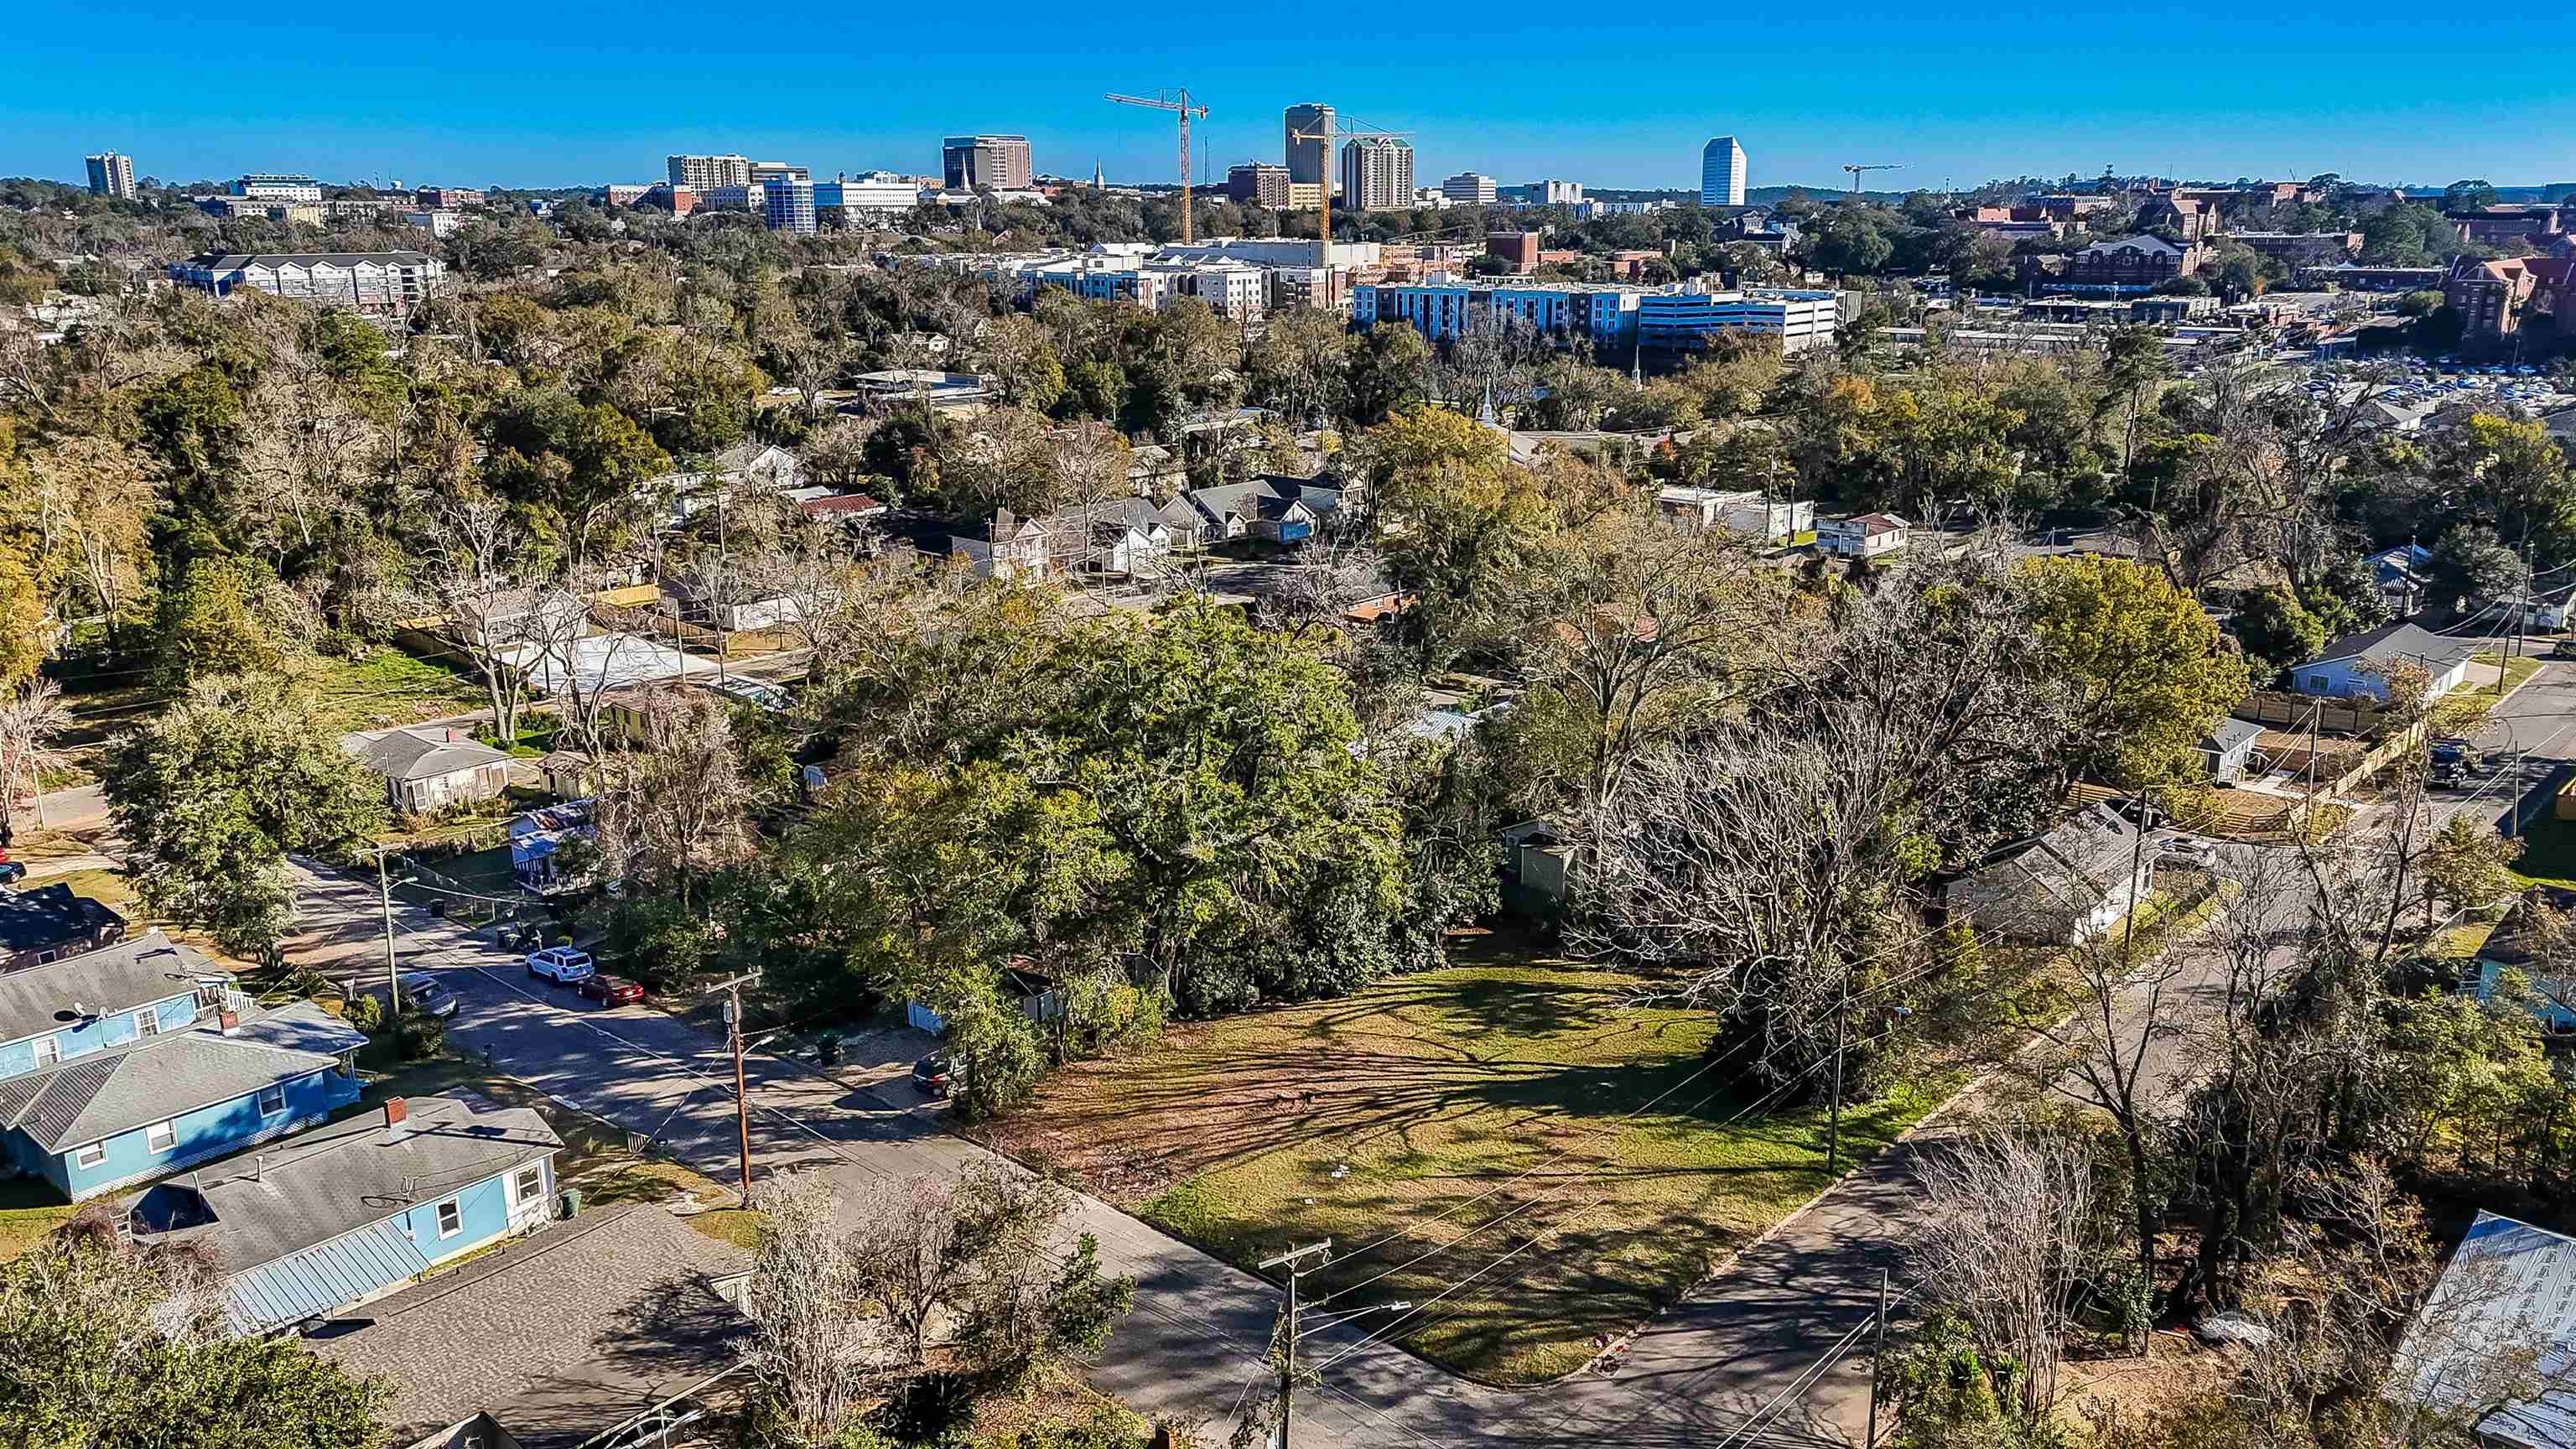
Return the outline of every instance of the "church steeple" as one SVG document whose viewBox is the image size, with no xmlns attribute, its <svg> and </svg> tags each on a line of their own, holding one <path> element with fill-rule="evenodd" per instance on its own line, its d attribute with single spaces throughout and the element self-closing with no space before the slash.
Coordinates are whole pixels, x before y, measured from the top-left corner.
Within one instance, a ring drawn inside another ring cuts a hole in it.
<svg viewBox="0 0 2576 1449">
<path fill-rule="evenodd" d="M 1105 190 L 1105 177 L 1100 163 L 1096 157 L 1095 164 L 1095 172 L 1093 184 L 1095 190 Z"/>
</svg>

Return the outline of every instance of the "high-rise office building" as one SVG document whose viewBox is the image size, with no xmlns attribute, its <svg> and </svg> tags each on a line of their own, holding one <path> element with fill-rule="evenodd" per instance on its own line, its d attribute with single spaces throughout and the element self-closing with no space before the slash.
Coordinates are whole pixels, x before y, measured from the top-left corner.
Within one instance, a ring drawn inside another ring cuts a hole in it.
<svg viewBox="0 0 2576 1449">
<path fill-rule="evenodd" d="M 118 198 L 132 198 L 135 194 L 135 181 L 131 157 L 119 153 L 108 152 L 88 156 L 86 160 L 89 191 L 95 194 Z"/>
<path fill-rule="evenodd" d="M 1493 204 L 1497 198 L 1497 186 L 1494 177 L 1472 172 L 1463 172 L 1445 179 L 1441 184 L 1441 191 L 1452 203 L 1467 204 Z"/>
<path fill-rule="evenodd" d="M 1355 211 L 1408 209 L 1412 206 L 1415 194 L 1412 147 L 1401 140 L 1375 136 L 1355 138 L 1342 146 L 1340 185 L 1342 206 Z"/>
<path fill-rule="evenodd" d="M 1700 203 L 1706 207 L 1747 205 L 1747 157 L 1744 148 L 1731 136 L 1720 136 L 1709 141 L 1704 149 Z"/>
<path fill-rule="evenodd" d="M 773 180 L 805 181 L 811 179 L 807 168 L 789 163 L 769 161 L 751 163 L 748 169 L 748 185 L 757 188 Z"/>
<path fill-rule="evenodd" d="M 1231 200 L 1249 202 L 1272 208 L 1283 208 L 1289 205 L 1291 177 L 1288 167 L 1266 163 L 1248 162 L 1232 166 L 1227 176 L 1226 193 Z"/>
<path fill-rule="evenodd" d="M 761 188 L 765 221 L 768 229 L 802 235 L 814 234 L 817 229 L 816 187 L 810 180 L 800 177 L 775 177 L 764 182 Z"/>
<path fill-rule="evenodd" d="M 943 185 L 952 189 L 1026 190 L 1032 185 L 1033 169 L 1030 144 L 1025 136 L 983 134 L 945 137 L 942 145 Z"/>
<path fill-rule="evenodd" d="M 703 195 L 719 187 L 748 187 L 752 184 L 750 159 L 741 155 L 675 155 L 667 157 L 669 183 L 673 188 L 687 189 Z"/>
<path fill-rule="evenodd" d="M 1332 106 L 1320 103 L 1305 103 L 1286 108 L 1283 122 L 1284 158 L 1291 183 L 1321 185 L 1329 181 L 1326 143 L 1321 137 L 1331 131 L 1336 112 Z M 1300 140 L 1301 135 L 1314 138 Z"/>
</svg>

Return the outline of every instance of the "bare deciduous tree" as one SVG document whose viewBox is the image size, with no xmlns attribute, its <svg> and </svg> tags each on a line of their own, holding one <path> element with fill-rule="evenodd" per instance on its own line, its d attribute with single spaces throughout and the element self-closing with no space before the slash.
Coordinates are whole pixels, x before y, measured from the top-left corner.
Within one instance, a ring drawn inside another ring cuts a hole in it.
<svg viewBox="0 0 2576 1449">
<path fill-rule="evenodd" d="M 10 823 L 22 794 L 31 798 L 41 790 L 41 772 L 61 758 L 47 745 L 71 719 L 56 682 L 39 678 L 11 691 L 0 692 L 0 847 L 10 839 Z"/>
<path fill-rule="evenodd" d="M 774 1411 L 801 1445 L 833 1444 L 906 1362 L 900 1339 L 885 1319 L 852 1311 L 862 1297 L 862 1272 L 852 1239 L 835 1226 L 833 1196 L 820 1182 L 802 1181 L 767 1195 L 756 1260 L 740 1304 L 753 1325 L 746 1359 Z"/>
<path fill-rule="evenodd" d="M 2025 1423 L 2037 1425 L 2054 1405 L 2064 1336 L 2098 1254 L 2097 1210 L 2089 1143 L 2072 1131 L 2020 1126 L 1978 1132 L 1927 1160 L 1922 1171 L 1931 1214 L 1915 1238 L 1911 1258 L 1920 1295 L 1953 1311 L 1966 1323 L 1991 1361 L 2018 1364 L 2016 1410 Z"/>
</svg>

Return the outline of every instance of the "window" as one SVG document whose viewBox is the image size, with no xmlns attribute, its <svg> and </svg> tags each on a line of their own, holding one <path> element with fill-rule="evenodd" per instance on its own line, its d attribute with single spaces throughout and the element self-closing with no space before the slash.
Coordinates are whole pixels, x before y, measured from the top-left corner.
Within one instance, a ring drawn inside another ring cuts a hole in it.
<svg viewBox="0 0 2576 1449">
<path fill-rule="evenodd" d="M 158 1007 L 148 1007 L 135 1013 L 135 1024 L 138 1037 L 149 1037 L 159 1034 Z"/>
<path fill-rule="evenodd" d="M 147 1146 L 150 1152 L 159 1154 L 171 1151 L 176 1145 L 175 1123 L 171 1121 L 164 1121 L 151 1125 L 147 1130 Z"/>
<path fill-rule="evenodd" d="M 107 1154 L 104 1142 L 95 1142 L 76 1149 L 74 1156 L 74 1165 L 78 1168 L 85 1169 L 97 1167 L 105 1161 Z"/>
<path fill-rule="evenodd" d="M 523 1206 L 540 1197 L 543 1191 L 543 1165 L 532 1163 L 518 1170 L 511 1179 L 511 1201 L 514 1206 Z"/>
<path fill-rule="evenodd" d="M 286 1094 L 282 1084 L 261 1089 L 257 1097 L 258 1112 L 263 1116 L 272 1116 L 284 1112 L 286 1105 Z"/>
<path fill-rule="evenodd" d="M 56 1037 L 47 1036 L 37 1039 L 34 1045 L 34 1062 L 39 1068 L 56 1064 L 61 1060 L 60 1043 Z"/>
<path fill-rule="evenodd" d="M 462 1229 L 460 1199 L 450 1199 L 437 1204 L 435 1211 L 438 1236 L 443 1239 L 457 1235 Z"/>
</svg>

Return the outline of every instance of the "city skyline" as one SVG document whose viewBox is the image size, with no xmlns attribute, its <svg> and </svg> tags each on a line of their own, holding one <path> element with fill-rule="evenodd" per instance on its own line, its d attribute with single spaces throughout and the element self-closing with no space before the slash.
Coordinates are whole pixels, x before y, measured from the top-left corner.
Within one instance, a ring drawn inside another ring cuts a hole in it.
<svg viewBox="0 0 2576 1449">
<path fill-rule="evenodd" d="M 879 168 L 934 173 L 943 136 L 1025 134 L 1043 172 L 1141 183 L 1173 180 L 1168 138 L 1100 99 L 1103 92 L 1186 82 L 1212 112 L 1194 128 L 1209 175 L 1243 161 L 1278 162 L 1283 108 L 1316 99 L 1339 108 L 1344 126 L 1410 131 L 1420 177 L 1476 170 L 1507 184 L 1565 175 L 1595 188 L 1696 190 L 1698 150 L 1711 135 L 1733 134 L 1760 158 L 1756 184 L 1838 188 L 1843 161 L 1898 164 L 1870 178 L 1880 189 L 1967 187 L 1997 176 L 2152 172 L 2200 179 L 2340 173 L 2377 182 L 2437 186 L 2466 175 L 2519 186 L 2576 179 L 2576 161 L 2549 139 L 2576 124 L 2576 82 L 2544 80 L 2503 93 L 2480 81 L 2482 51 L 2461 35 L 2406 36 L 2299 9 L 2250 15 L 2197 5 L 2234 53 L 2293 41 L 2314 64 L 2276 68 L 2217 66 L 2172 38 L 2192 29 L 2193 14 L 2070 16 L 2056 10 L 1996 17 L 2023 40 L 1950 38 L 1890 7 L 1864 4 L 1851 25 L 1820 28 L 1766 16 L 1678 27 L 1586 15 L 1582 26 L 1535 16 L 1479 23 L 1479 47 L 1548 53 L 1548 89 L 1498 91 L 1484 66 L 1425 70 L 1404 42 L 1364 45 L 1327 68 L 1189 37 L 1114 56 L 1066 46 L 1035 10 L 998 16 L 1001 33 L 964 68 L 933 17 L 902 13 L 871 24 L 865 54 L 822 46 L 781 70 L 756 32 L 694 27 L 690 85 L 635 86 L 636 65 L 665 60 L 675 25 L 721 19 L 709 6 L 611 12 L 536 33 L 497 7 L 345 17 L 343 43 L 372 57 L 363 74 L 313 73 L 269 88 L 203 85 L 208 73 L 270 73 L 292 27 L 260 16 L 208 31 L 164 3 L 124 4 L 114 67 L 102 71 L 96 8 L 36 0 L 21 22 L 22 81 L 0 105 L 0 172 L 81 182 L 81 158 L 109 149 L 134 157 L 137 174 L 185 182 L 264 168 L 431 183 L 561 186 L 654 180 L 667 154 L 713 152 L 789 159 L 821 176 Z M 2109 73 L 2078 58 L 2117 53 L 2169 55 L 2196 75 L 2187 109 L 2156 67 Z M 1639 87 L 1647 57 L 1662 76 L 1725 66 L 1726 87 Z M 869 65 L 869 104 L 854 108 L 835 57 Z M 2408 87 L 2359 94 L 2347 77 L 2393 65 Z M 1977 82 L 2000 58 L 2011 63 L 2011 82 Z M 939 65 L 881 65 L 903 54 L 947 57 Z M 1758 48 L 1762 66 L 1729 64 Z"/>
</svg>

